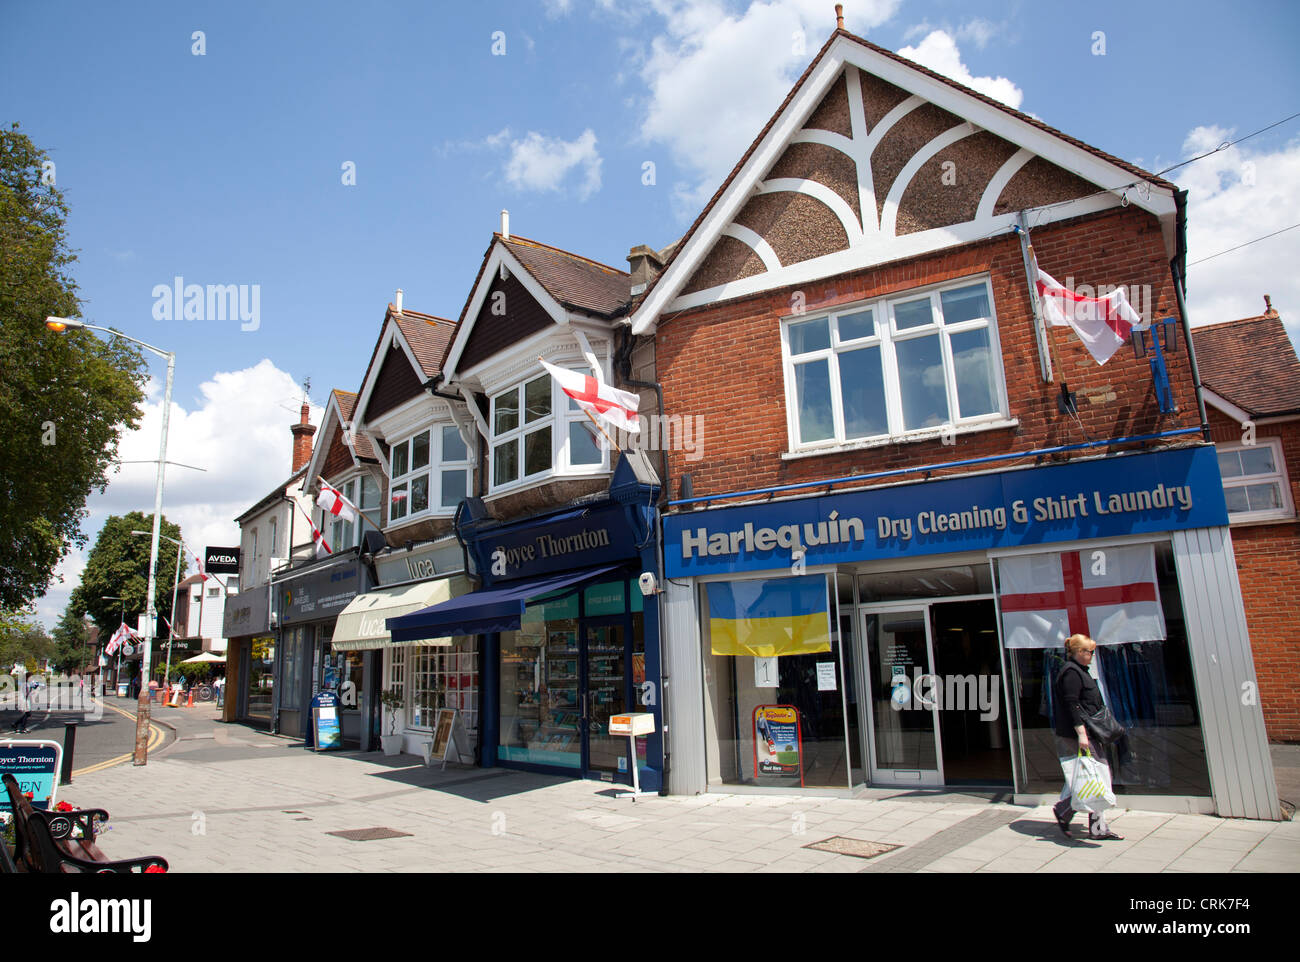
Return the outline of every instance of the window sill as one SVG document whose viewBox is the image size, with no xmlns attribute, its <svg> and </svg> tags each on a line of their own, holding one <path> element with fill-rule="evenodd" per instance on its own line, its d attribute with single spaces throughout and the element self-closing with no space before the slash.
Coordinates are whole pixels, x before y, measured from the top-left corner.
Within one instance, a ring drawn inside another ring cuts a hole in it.
<svg viewBox="0 0 1300 962">
<path fill-rule="evenodd" d="M 388 519 L 388 523 L 383 530 L 386 531 L 413 523 L 429 520 L 452 519 L 455 513 L 455 505 L 440 511 L 425 510 L 412 515 L 405 515 L 397 519 Z"/>
<path fill-rule="evenodd" d="M 952 428 L 950 433 L 942 429 L 929 429 L 904 435 L 845 442 L 833 445 L 791 452 L 787 451 L 781 454 L 782 460 L 793 460 L 832 454 L 886 447 L 893 445 L 924 442 L 938 440 L 946 436 L 954 437 L 995 430 L 1002 430 L 1019 427 L 1019 419 L 1013 418 L 962 425 Z"/>
<path fill-rule="evenodd" d="M 1292 523 L 1298 519 L 1294 512 L 1264 516 L 1245 516 L 1235 517 L 1229 513 L 1229 526 L 1233 528 Z"/>
<path fill-rule="evenodd" d="M 609 467 L 596 466 L 591 470 L 571 473 L 551 472 L 545 473 L 521 483 L 515 483 L 494 489 L 485 497 L 485 501 L 489 501 L 532 489 L 547 484 L 555 482 L 593 480 L 608 478 L 613 471 Z"/>
</svg>

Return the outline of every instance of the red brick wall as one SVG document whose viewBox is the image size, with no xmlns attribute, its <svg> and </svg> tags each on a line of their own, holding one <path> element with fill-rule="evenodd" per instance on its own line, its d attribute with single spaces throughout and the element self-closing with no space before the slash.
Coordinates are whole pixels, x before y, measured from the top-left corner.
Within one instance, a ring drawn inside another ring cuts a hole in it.
<svg viewBox="0 0 1300 962">
<path fill-rule="evenodd" d="M 1300 524 L 1294 520 L 1271 524 L 1232 525 L 1231 533 L 1259 686 L 1259 695 L 1270 740 L 1300 742 L 1300 629 L 1295 616 L 1300 589 Z M 1256 438 L 1281 437 L 1294 505 L 1300 502 L 1300 421 L 1256 425 Z M 1214 409 L 1209 410 L 1213 437 L 1217 441 L 1239 443 L 1244 439 L 1241 425 Z"/>
<path fill-rule="evenodd" d="M 703 458 L 688 462 L 683 451 L 671 452 L 673 479 L 691 472 L 697 496 L 1074 443 L 1085 440 L 1074 420 L 1056 413 L 1061 368 L 1054 384 L 1042 383 L 1020 245 L 1015 235 L 1007 234 L 941 253 L 687 311 L 661 321 L 655 344 L 667 414 L 705 415 Z M 957 436 L 955 446 L 937 440 L 902 444 L 782 461 L 788 441 L 780 341 L 780 317 L 790 315 L 792 293 L 802 291 L 807 312 L 983 273 L 990 274 L 1012 417 L 1019 419 L 1019 427 Z M 1041 267 L 1063 283 L 1072 275 L 1076 284 L 1150 284 L 1157 318 L 1177 315 L 1174 289 L 1158 223 L 1151 215 L 1131 207 L 1087 216 L 1033 230 L 1033 240 Z M 1079 416 L 1092 440 L 1198 426 L 1197 410 L 1185 345 L 1169 359 L 1177 414 L 1159 414 L 1148 366 L 1125 347 L 1100 368 L 1068 328 L 1048 329 L 1070 390 L 1078 392 Z"/>
</svg>

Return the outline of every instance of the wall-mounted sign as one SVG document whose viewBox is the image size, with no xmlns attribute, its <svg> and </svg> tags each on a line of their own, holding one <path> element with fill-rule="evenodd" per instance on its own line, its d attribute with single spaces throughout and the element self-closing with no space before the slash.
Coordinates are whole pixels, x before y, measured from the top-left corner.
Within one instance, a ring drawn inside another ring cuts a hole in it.
<svg viewBox="0 0 1300 962">
<path fill-rule="evenodd" d="M 240 547 L 212 547 L 205 548 L 204 569 L 208 574 L 238 574 L 240 561 Z"/>
<path fill-rule="evenodd" d="M 368 586 L 358 559 L 352 558 L 342 563 L 329 565 L 318 570 L 274 584 L 278 598 L 280 623 L 285 625 L 293 623 L 331 618 L 341 612 L 356 595 L 365 591 Z"/>
<path fill-rule="evenodd" d="M 621 504 L 608 504 L 567 512 L 554 519 L 484 528 L 477 531 L 473 546 L 479 570 L 490 582 L 559 572 L 568 569 L 587 567 L 619 560 L 633 553 L 638 540 L 628 523 L 628 513 Z"/>
<path fill-rule="evenodd" d="M 264 633 L 269 629 L 270 594 L 267 586 L 263 585 L 226 597 L 223 622 L 223 637 L 234 638 Z"/>
<path fill-rule="evenodd" d="M 665 562 L 668 577 L 788 568 L 797 555 L 808 566 L 1063 542 L 1227 525 L 1227 511 L 1215 450 L 1205 447 L 1100 459 L 791 500 L 674 514 L 664 518 Z"/>
</svg>

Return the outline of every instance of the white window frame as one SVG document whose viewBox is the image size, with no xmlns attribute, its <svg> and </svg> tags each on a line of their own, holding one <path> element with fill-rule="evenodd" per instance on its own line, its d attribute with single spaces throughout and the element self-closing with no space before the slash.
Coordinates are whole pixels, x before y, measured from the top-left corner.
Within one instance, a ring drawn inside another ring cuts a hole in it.
<svg viewBox="0 0 1300 962">
<path fill-rule="evenodd" d="M 600 461 L 586 464 L 572 464 L 569 438 L 570 426 L 575 423 L 591 424 L 589 418 L 562 390 L 544 369 L 539 375 L 535 373 L 492 393 L 488 421 L 492 436 L 487 446 L 487 459 L 490 482 L 489 493 L 494 495 L 522 488 L 556 477 L 568 477 L 607 473 L 610 469 L 609 444 L 603 435 L 597 434 L 596 440 L 600 453 Z M 547 427 L 551 429 L 551 447 L 550 468 L 524 475 L 524 436 Z M 524 423 L 524 386 L 545 377 L 550 389 L 550 413 L 544 417 Z M 514 479 L 498 484 L 496 476 L 496 448 L 507 443 L 513 443 L 517 446 L 519 474 Z M 498 399 L 513 392 L 518 402 L 519 421 L 513 429 L 496 434 L 496 418 Z M 565 364 L 569 368 L 584 374 L 590 374 L 590 368 L 580 364 Z"/>
<path fill-rule="evenodd" d="M 1232 478 L 1222 477 L 1226 497 L 1228 489 L 1266 483 L 1276 483 L 1280 487 L 1282 508 L 1256 511 L 1233 512 L 1229 507 L 1229 524 L 1252 522 L 1286 520 L 1294 518 L 1295 514 L 1282 439 L 1277 437 L 1256 437 L 1254 444 L 1236 443 L 1216 443 L 1216 452 L 1229 453 L 1266 446 L 1272 449 L 1276 471 L 1268 474 L 1251 474 Z"/>
<path fill-rule="evenodd" d="M 449 421 L 428 422 L 391 443 L 388 457 L 389 479 L 388 504 L 385 513 L 388 526 L 402 525 L 427 517 L 451 517 L 456 509 L 456 505 L 443 506 L 442 501 L 443 471 L 464 470 L 466 477 L 466 491 L 468 495 L 473 492 L 472 453 L 469 445 L 465 446 L 465 458 L 450 462 L 443 458 L 444 430 L 454 430 L 460 438 L 458 425 Z M 411 483 L 423 475 L 428 475 L 428 506 L 420 512 L 409 511 Z M 412 467 L 413 440 L 424 434 L 429 435 L 429 463 L 421 468 Z M 393 496 L 402 485 L 406 485 L 406 512 L 399 516 L 393 517 Z M 394 472 L 397 449 L 405 447 L 407 471 L 399 475 Z"/>
<path fill-rule="evenodd" d="M 1011 424 L 996 309 L 990 275 L 977 275 L 802 315 L 792 315 L 781 318 L 781 338 L 789 449 L 793 453 L 812 453 L 925 439 L 977 428 L 1005 426 Z M 938 333 L 944 369 L 949 414 L 960 411 L 950 337 L 987 328 L 992 361 L 996 409 L 989 413 L 953 419 L 942 425 L 908 429 L 903 427 L 903 403 L 897 363 L 896 344 Z M 881 353 L 888 433 L 858 438 L 846 438 L 838 355 L 860 349 L 878 346 Z M 800 440 L 795 365 L 825 359 L 835 359 L 829 365 L 833 437 L 804 443 Z M 942 323 L 942 293 L 983 283 L 990 308 L 988 317 L 951 324 Z M 791 326 L 825 318 L 829 324 L 830 346 L 792 356 L 790 344 Z M 895 306 L 928 297 L 933 320 L 926 326 L 899 330 L 896 323 Z M 838 328 L 838 318 L 871 310 L 877 333 L 868 337 L 841 341 Z"/>
</svg>

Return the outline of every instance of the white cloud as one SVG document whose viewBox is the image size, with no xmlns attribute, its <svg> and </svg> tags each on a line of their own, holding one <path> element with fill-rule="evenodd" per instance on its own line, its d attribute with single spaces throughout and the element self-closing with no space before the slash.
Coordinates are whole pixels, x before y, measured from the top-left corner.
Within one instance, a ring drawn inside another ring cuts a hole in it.
<svg viewBox="0 0 1300 962">
<path fill-rule="evenodd" d="M 974 77 L 962 61 L 956 40 L 944 30 L 933 30 L 916 46 L 905 47 L 897 51 L 900 55 L 1016 109 L 1020 107 L 1023 100 L 1023 91 L 1010 80 L 1004 77 Z M 981 36 L 986 43 L 993 29 L 983 21 L 974 21 L 963 28 L 969 31 L 974 23 L 985 24 L 969 34 L 978 46 L 982 46 Z"/>
<path fill-rule="evenodd" d="M 298 421 L 301 392 L 293 377 L 265 359 L 253 367 L 234 372 L 218 372 L 200 386 L 199 403 L 188 410 L 173 398 L 166 460 L 207 469 L 201 472 L 169 464 L 165 476 L 163 515 L 170 521 L 180 524 L 185 543 L 198 553 L 207 545 L 238 545 L 240 533 L 233 519 L 270 492 L 292 474 L 292 438 L 289 425 Z M 112 474 L 104 494 L 92 493 L 85 506 L 89 513 L 82 529 L 91 536 L 86 548 L 65 558 L 56 572 L 65 578 L 37 601 L 37 616 L 50 628 L 57 622 L 80 578 L 95 538 L 108 516 L 135 511 L 152 514 L 156 471 L 156 463 L 123 464 Z M 118 455 L 121 461 L 156 461 L 161 431 L 162 383 L 150 381 L 140 426 L 122 437 Z M 311 404 L 309 419 L 319 427 L 324 410 Z M 164 540 L 161 551 L 175 550 Z"/>
<path fill-rule="evenodd" d="M 903 35 L 904 40 L 909 41 L 916 37 L 924 37 L 937 29 L 952 35 L 957 41 L 964 43 L 968 41 L 973 42 L 978 49 L 984 49 L 993 37 L 1003 30 L 1003 26 L 993 24 L 981 18 L 975 18 L 954 28 L 946 20 L 937 26 L 926 20 L 907 29 Z"/>
<path fill-rule="evenodd" d="M 510 156 L 505 166 L 505 174 L 509 183 L 518 190 L 559 191 L 570 172 L 577 171 L 580 175 L 577 191 L 580 200 L 584 200 L 600 189 L 602 159 L 596 146 L 597 138 L 592 129 L 587 129 L 573 141 L 566 141 L 531 131 L 521 140 L 513 140 L 510 145 Z"/>
<path fill-rule="evenodd" d="M 649 90 L 640 132 L 645 141 L 664 145 L 690 179 L 672 186 L 678 216 L 691 219 L 747 149 L 834 27 L 832 6 L 822 0 L 776 0 L 750 3 L 742 13 L 733 14 L 720 2 L 690 3 L 679 0 L 652 0 L 652 7 L 663 19 L 665 31 L 653 37 L 641 58 L 640 73 Z M 890 19 L 901 0 L 871 0 L 852 7 L 845 26 L 860 35 Z"/>
<path fill-rule="evenodd" d="M 1300 277 L 1294 268 L 1300 256 L 1300 228 L 1220 256 L 1212 256 L 1296 223 L 1300 202 L 1300 136 L 1274 150 L 1252 148 L 1249 143 L 1231 147 L 1166 175 L 1188 191 L 1188 313 L 1193 324 L 1217 323 L 1264 313 L 1263 295 L 1268 293 L 1295 340 L 1300 340 Z M 1233 130 L 1204 125 L 1191 131 L 1183 144 L 1185 158 L 1199 155 L 1233 139 Z"/>
</svg>

